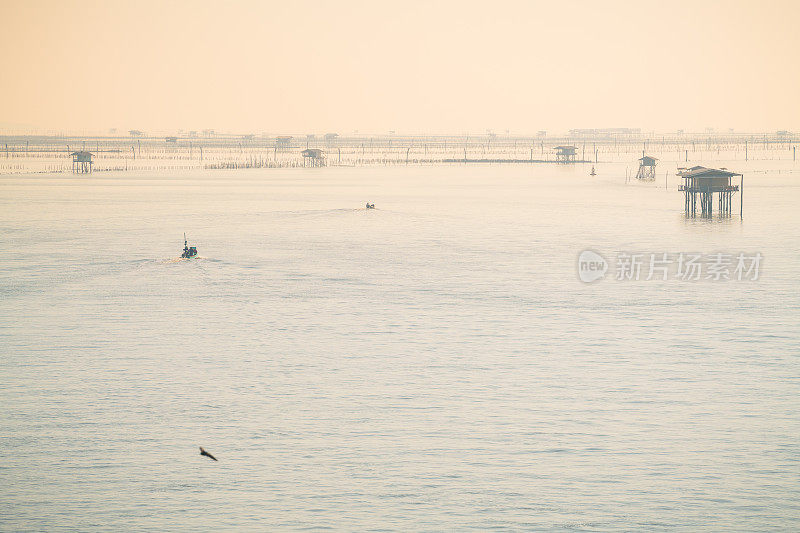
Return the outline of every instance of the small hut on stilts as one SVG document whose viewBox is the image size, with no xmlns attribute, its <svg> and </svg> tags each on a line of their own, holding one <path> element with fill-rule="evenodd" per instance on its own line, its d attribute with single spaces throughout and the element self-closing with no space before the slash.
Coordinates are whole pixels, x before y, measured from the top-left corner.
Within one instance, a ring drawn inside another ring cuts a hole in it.
<svg viewBox="0 0 800 533">
<path fill-rule="evenodd" d="M 574 146 L 558 146 L 553 149 L 556 150 L 556 160 L 560 163 L 572 163 L 576 162 L 576 152 L 577 148 Z"/>
<path fill-rule="evenodd" d="M 637 180 L 644 181 L 655 181 L 656 177 L 655 172 L 656 163 L 657 159 L 652 157 L 643 155 L 643 157 L 639 159 L 640 165 L 636 177 Z"/>
<path fill-rule="evenodd" d="M 72 173 L 91 173 L 93 166 L 93 154 L 87 151 L 76 151 L 69 154 L 72 158 Z"/>
<path fill-rule="evenodd" d="M 718 194 L 718 211 L 721 216 L 730 216 L 732 211 L 732 200 L 734 192 L 740 192 L 740 216 L 742 215 L 743 203 L 743 174 L 731 172 L 726 169 L 713 169 L 700 166 L 696 166 L 688 169 L 679 169 L 677 175 L 683 179 L 683 184 L 679 186 L 679 190 L 684 192 L 685 202 L 685 212 L 687 216 L 695 216 L 698 202 L 700 205 L 701 217 L 712 217 L 714 202 L 714 194 Z M 736 176 L 740 177 L 740 185 L 734 185 L 731 179 Z"/>
<path fill-rule="evenodd" d="M 325 166 L 325 161 L 324 152 L 320 149 L 306 149 L 302 151 L 302 155 L 304 159 L 304 166 L 306 166 L 307 161 L 311 167 L 321 167 Z"/>
</svg>

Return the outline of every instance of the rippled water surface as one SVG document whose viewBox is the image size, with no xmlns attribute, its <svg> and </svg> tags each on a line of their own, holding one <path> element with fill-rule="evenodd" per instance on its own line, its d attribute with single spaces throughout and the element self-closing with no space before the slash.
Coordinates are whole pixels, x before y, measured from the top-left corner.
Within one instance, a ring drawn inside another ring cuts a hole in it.
<svg viewBox="0 0 800 533">
<path fill-rule="evenodd" d="M 0 529 L 7 530 L 458 530 L 791 530 L 800 528 L 799 307 L 800 175 L 791 163 L 761 162 L 745 169 L 744 219 L 685 220 L 675 177 L 670 184 L 624 185 L 625 164 L 599 166 L 597 178 L 581 165 L 382 167 L 125 174 L 0 176 Z M 584 284 L 576 276 L 577 255 L 589 248 L 611 259 L 619 252 L 763 253 L 758 281 L 615 281 L 613 271 L 598 283 Z M 201 254 L 196 260 L 178 260 L 184 230 Z M 197 454 L 200 444 L 220 458 L 217 464 Z"/>
</svg>

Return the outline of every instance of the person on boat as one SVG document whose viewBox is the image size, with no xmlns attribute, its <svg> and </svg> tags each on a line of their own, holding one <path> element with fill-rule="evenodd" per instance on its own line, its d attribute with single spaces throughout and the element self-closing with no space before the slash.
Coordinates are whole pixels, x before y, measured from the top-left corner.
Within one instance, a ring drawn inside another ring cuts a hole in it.
<svg viewBox="0 0 800 533">
<path fill-rule="evenodd" d="M 196 247 L 188 247 L 188 241 L 184 233 L 184 248 L 181 257 L 184 258 L 189 258 L 194 257 L 197 253 Z"/>
</svg>

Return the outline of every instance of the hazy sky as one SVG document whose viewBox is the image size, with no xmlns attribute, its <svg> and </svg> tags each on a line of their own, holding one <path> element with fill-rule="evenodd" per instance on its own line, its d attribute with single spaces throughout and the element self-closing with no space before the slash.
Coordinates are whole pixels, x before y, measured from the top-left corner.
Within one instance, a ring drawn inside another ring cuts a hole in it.
<svg viewBox="0 0 800 533">
<path fill-rule="evenodd" d="M 634 127 L 657 131 L 718 129 L 744 131 L 800 130 L 800 1 L 479 1 L 220 1 L 211 2 L 151 1 L 42 2 L 0 0 L 0 42 L 3 64 L 0 86 L 0 126 L 80 132 L 137 129 L 154 132 L 212 128 L 219 131 L 287 133 L 360 132 L 434 133 L 563 131 L 571 128 Z"/>
</svg>

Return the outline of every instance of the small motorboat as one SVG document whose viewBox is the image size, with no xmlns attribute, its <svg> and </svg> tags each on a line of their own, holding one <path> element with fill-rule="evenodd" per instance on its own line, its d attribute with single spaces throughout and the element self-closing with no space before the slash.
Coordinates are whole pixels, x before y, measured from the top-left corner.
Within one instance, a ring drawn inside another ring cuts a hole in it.
<svg viewBox="0 0 800 533">
<path fill-rule="evenodd" d="M 367 203 L 366 205 L 366 209 L 375 209 L 375 204 L 373 203 L 374 204 Z"/>
<path fill-rule="evenodd" d="M 184 248 L 180 258 L 191 258 L 197 256 L 197 251 L 196 247 L 188 247 L 188 242 L 186 238 L 186 234 L 184 232 Z"/>
<path fill-rule="evenodd" d="M 595 176 L 596 174 L 595 168 L 593 165 L 590 173 L 590 176 Z"/>
</svg>

